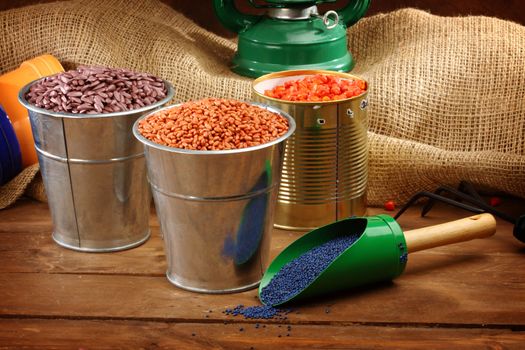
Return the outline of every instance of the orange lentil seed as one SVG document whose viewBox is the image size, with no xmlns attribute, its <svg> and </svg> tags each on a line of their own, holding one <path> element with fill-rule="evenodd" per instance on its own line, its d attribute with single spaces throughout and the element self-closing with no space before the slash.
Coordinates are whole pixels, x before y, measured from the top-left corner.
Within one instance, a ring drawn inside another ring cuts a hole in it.
<svg viewBox="0 0 525 350">
<path fill-rule="evenodd" d="M 365 81 L 357 79 L 346 79 L 335 75 L 323 74 L 313 74 L 305 77 L 301 79 L 288 81 L 281 85 L 276 86 L 272 89 L 267 90 L 263 93 L 267 96 L 278 99 L 292 101 L 306 101 L 310 102 L 323 101 L 334 101 L 349 98 L 360 95 L 366 91 L 367 87 Z"/>
</svg>

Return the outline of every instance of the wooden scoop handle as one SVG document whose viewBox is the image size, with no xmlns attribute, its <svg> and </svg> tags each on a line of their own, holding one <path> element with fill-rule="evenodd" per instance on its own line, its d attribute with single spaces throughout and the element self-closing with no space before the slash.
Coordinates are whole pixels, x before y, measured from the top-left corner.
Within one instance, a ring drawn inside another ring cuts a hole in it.
<svg viewBox="0 0 525 350">
<path fill-rule="evenodd" d="M 479 238 L 484 238 L 492 236 L 496 230 L 496 222 L 492 214 L 484 213 L 462 219 L 445 223 L 404 232 L 408 252 L 410 253 L 422 250 L 445 245 L 452 244 Z"/>
</svg>

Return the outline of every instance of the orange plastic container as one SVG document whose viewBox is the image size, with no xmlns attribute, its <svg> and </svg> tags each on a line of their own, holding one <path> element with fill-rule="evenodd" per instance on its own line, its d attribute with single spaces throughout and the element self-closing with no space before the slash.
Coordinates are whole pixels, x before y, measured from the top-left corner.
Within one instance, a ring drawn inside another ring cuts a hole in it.
<svg viewBox="0 0 525 350">
<path fill-rule="evenodd" d="M 26 167 L 39 161 L 37 158 L 29 119 L 27 109 L 18 102 L 18 94 L 20 89 L 28 83 L 39 78 L 65 71 L 60 63 L 54 56 L 46 54 L 23 62 L 18 69 L 12 71 L 0 76 L 0 103 L 4 108 L 13 126 L 20 145 L 22 156 L 22 166 Z"/>
</svg>

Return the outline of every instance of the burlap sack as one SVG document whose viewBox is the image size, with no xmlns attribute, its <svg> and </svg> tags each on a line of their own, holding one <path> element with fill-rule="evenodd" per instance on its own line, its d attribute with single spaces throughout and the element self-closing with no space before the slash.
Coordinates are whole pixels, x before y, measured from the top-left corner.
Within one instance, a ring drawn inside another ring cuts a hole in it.
<svg viewBox="0 0 525 350">
<path fill-rule="evenodd" d="M 364 19 L 349 30 L 349 46 L 357 61 L 354 73 L 364 76 L 370 83 L 370 157 L 369 202 L 373 205 L 381 204 L 387 199 L 404 200 L 418 190 L 433 189 L 439 184 L 455 185 L 462 179 L 525 197 L 525 27 L 509 22 L 486 17 L 449 18 L 437 17 L 421 11 L 407 9 Z M 0 60 L 3 72 L 15 68 L 21 61 L 45 53 L 53 54 L 69 67 L 78 64 L 94 64 L 130 68 L 155 74 L 173 82 L 176 88 L 175 98 L 176 102 L 211 96 L 244 99 L 250 99 L 250 80 L 231 73 L 228 66 L 236 46 L 233 41 L 209 33 L 169 7 L 157 1 L 91 0 L 74 0 L 22 8 L 0 13 L 0 22 L 4 29 L 0 34 Z"/>
<path fill-rule="evenodd" d="M 38 164 L 35 164 L 26 168 L 16 177 L 7 183 L 0 187 L 0 209 L 4 209 L 16 201 L 19 197 L 23 195 L 25 191 L 31 187 L 39 186 L 43 182 L 38 180 L 38 176 L 39 168 Z M 45 196 L 40 198 L 45 199 Z"/>
</svg>

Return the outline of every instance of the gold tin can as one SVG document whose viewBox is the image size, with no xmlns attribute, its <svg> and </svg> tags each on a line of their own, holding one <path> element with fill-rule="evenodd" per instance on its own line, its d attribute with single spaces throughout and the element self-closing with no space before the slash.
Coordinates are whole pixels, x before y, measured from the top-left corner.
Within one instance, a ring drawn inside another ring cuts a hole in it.
<svg viewBox="0 0 525 350">
<path fill-rule="evenodd" d="M 255 80 L 252 85 L 253 100 L 274 106 L 291 115 L 296 120 L 296 132 L 287 141 L 275 217 L 275 226 L 282 229 L 301 230 L 310 230 L 353 215 L 359 216 L 366 215 L 366 198 L 368 171 L 368 154 L 367 131 L 368 127 L 367 108 L 368 83 L 364 79 L 350 74 L 323 70 L 296 70 L 267 74 Z M 367 92 L 358 96 L 342 100 L 322 102 L 306 102 L 286 101 L 265 96 L 263 92 L 291 80 L 297 80 L 313 74 L 329 74 L 348 79 L 359 79 L 366 82 Z"/>
</svg>

